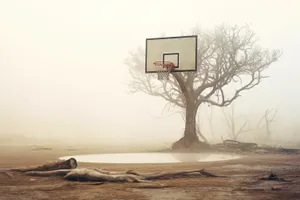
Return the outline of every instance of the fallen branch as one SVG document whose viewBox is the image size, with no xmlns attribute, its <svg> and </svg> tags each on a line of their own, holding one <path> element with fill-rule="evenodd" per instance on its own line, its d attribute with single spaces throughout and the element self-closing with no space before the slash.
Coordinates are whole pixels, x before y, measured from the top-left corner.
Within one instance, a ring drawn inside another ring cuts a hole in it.
<svg viewBox="0 0 300 200">
<path fill-rule="evenodd" d="M 19 168 L 9 169 L 12 171 L 22 172 L 37 171 L 48 171 L 62 169 L 74 169 L 77 167 L 77 163 L 76 159 L 72 158 L 71 158 L 67 160 L 59 160 L 55 162 L 49 163 L 44 165 L 31 167 Z"/>
<path fill-rule="evenodd" d="M 150 182 L 146 180 L 143 180 L 143 178 L 139 176 L 130 174 L 123 174 L 113 175 L 100 173 L 100 172 L 94 169 L 73 169 L 64 177 L 66 180 L 77 181 L 88 181 L 107 182 Z"/>
<path fill-rule="evenodd" d="M 29 171 L 25 172 L 25 175 L 34 176 L 50 177 L 51 176 L 59 176 L 63 177 L 67 175 L 71 170 L 72 169 L 60 169 L 60 170 L 44 171 Z"/>
<path fill-rule="evenodd" d="M 198 170 L 176 171 L 171 172 L 151 173 L 139 173 L 135 171 L 130 170 L 123 172 L 111 172 L 96 168 L 95 169 L 81 168 L 77 168 L 77 161 L 73 158 L 72 158 L 68 160 L 60 160 L 56 162 L 36 167 L 13 169 L 11 170 L 25 173 L 25 175 L 34 176 L 43 176 L 41 177 L 49 176 L 47 177 L 55 176 L 62 177 L 67 180 L 74 181 L 84 181 L 107 182 L 129 182 L 148 183 L 154 180 L 169 179 L 187 177 L 219 177 L 202 169 Z"/>
<path fill-rule="evenodd" d="M 222 146 L 226 148 L 233 149 L 239 149 L 243 151 L 247 151 L 252 150 L 257 148 L 259 146 L 255 143 L 243 142 L 241 142 L 234 140 L 224 140 L 223 143 L 215 145 L 218 146 Z"/>
<path fill-rule="evenodd" d="M 135 175 L 144 177 L 145 180 L 149 180 L 166 179 L 177 178 L 187 176 L 196 176 L 198 175 L 208 177 L 217 177 L 217 176 L 208 172 L 203 169 L 199 170 L 195 170 L 181 171 L 169 172 L 165 172 L 154 174 L 141 174 L 136 172 L 132 170 L 127 171 L 126 173 L 129 174 L 133 174 Z"/>
<path fill-rule="evenodd" d="M 76 181 L 87 181 L 110 182 L 141 182 L 139 183 L 151 182 L 151 180 L 157 180 L 178 178 L 195 176 L 206 177 L 219 177 L 202 169 L 200 170 L 177 171 L 173 172 L 166 172 L 150 174 L 145 174 L 136 172 L 131 170 L 124 172 L 109 172 L 99 169 L 91 169 L 79 168 L 77 169 L 65 169 L 49 171 L 30 171 L 25 173 L 26 175 L 35 176 L 60 176 L 67 180 Z"/>
</svg>

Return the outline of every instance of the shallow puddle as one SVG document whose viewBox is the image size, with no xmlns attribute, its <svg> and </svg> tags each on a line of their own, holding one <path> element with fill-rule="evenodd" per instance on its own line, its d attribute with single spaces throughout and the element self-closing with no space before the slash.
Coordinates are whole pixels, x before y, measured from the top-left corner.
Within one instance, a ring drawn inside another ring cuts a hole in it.
<svg viewBox="0 0 300 200">
<path fill-rule="evenodd" d="M 146 164 L 171 163 L 194 162 L 207 162 L 222 161 L 227 160 L 238 159 L 239 157 L 238 155 L 224 154 L 212 154 L 190 153 L 113 153 L 109 154 L 96 154 L 78 155 L 63 157 L 60 159 L 67 159 L 71 157 L 75 158 L 78 162 L 99 163 L 113 163 L 118 164 L 116 163 L 127 164 Z"/>
</svg>

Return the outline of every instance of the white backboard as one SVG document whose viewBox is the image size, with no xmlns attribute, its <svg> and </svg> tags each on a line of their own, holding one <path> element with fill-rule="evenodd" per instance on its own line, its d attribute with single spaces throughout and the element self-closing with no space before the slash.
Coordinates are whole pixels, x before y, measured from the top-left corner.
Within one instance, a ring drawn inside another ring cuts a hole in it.
<svg viewBox="0 0 300 200">
<path fill-rule="evenodd" d="M 146 39 L 145 72 L 148 73 L 153 73 L 157 72 L 157 67 L 152 62 L 159 61 L 171 61 L 175 65 L 174 72 L 191 71 L 197 71 L 197 35 L 192 35 L 190 36 L 167 37 L 157 38 L 150 38 Z"/>
</svg>

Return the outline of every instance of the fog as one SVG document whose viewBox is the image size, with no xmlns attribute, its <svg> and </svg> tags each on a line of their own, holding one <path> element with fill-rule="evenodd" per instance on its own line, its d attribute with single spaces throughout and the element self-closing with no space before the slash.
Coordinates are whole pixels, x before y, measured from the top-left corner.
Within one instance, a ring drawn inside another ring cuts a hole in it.
<svg viewBox="0 0 300 200">
<path fill-rule="evenodd" d="M 246 120 L 251 124 L 256 124 L 268 108 L 277 108 L 276 122 L 271 124 L 273 145 L 281 142 L 296 142 L 300 140 L 299 131 L 300 106 L 298 102 L 300 84 L 297 84 L 300 77 L 299 53 L 300 41 L 300 2 L 296 0 L 260 0 L 245 1 L 237 0 L 217 1 L 187 0 L 183 1 L 175 0 L 144 0 L 111 1 L 55 0 L 12 0 L 0 2 L 0 137 L 20 136 L 61 141 L 69 139 L 78 143 L 83 142 L 114 144 L 147 145 L 155 143 L 164 146 L 178 139 L 183 134 L 184 122 L 180 115 L 169 111 L 162 112 L 166 102 L 158 97 L 152 97 L 142 93 L 130 94 L 127 85 L 131 78 L 124 60 L 131 51 L 144 46 L 146 37 L 174 36 L 189 32 L 193 27 L 198 26 L 204 29 L 211 28 L 224 22 L 233 25 L 249 24 L 260 39 L 259 44 L 270 49 L 278 48 L 284 52 L 281 58 L 266 71 L 270 77 L 252 90 L 243 92 L 241 97 L 235 102 L 237 126 L 241 126 Z M 220 109 L 213 107 L 213 134 L 211 134 L 207 112 L 210 108 L 200 107 L 202 131 L 210 142 L 218 142 L 221 136 L 228 138 L 226 123 Z M 268 142 L 263 139 L 266 134 L 264 129 L 245 133 L 241 136 L 241 140 Z"/>
</svg>

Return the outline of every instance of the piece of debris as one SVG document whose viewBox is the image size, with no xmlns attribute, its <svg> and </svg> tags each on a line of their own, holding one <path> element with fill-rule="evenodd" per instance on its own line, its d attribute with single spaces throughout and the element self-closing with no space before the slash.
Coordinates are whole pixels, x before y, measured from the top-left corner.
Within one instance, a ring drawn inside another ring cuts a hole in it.
<svg viewBox="0 0 300 200">
<path fill-rule="evenodd" d="M 300 152 L 300 150 L 299 149 L 287 148 L 281 148 L 283 147 L 279 148 L 279 152 L 281 153 L 288 154 L 299 154 Z"/>
<path fill-rule="evenodd" d="M 62 169 L 74 169 L 77 167 L 77 163 L 76 159 L 72 158 L 71 158 L 67 160 L 59 160 L 55 162 L 48 163 L 40 166 L 26 167 L 22 168 L 18 168 L 10 169 L 12 171 L 24 172 L 35 171 L 48 171 Z"/>
<path fill-rule="evenodd" d="M 277 175 L 272 172 L 271 173 L 271 174 L 266 177 L 261 178 L 261 180 L 272 181 L 285 181 L 285 179 L 283 178 L 278 177 Z"/>
</svg>

